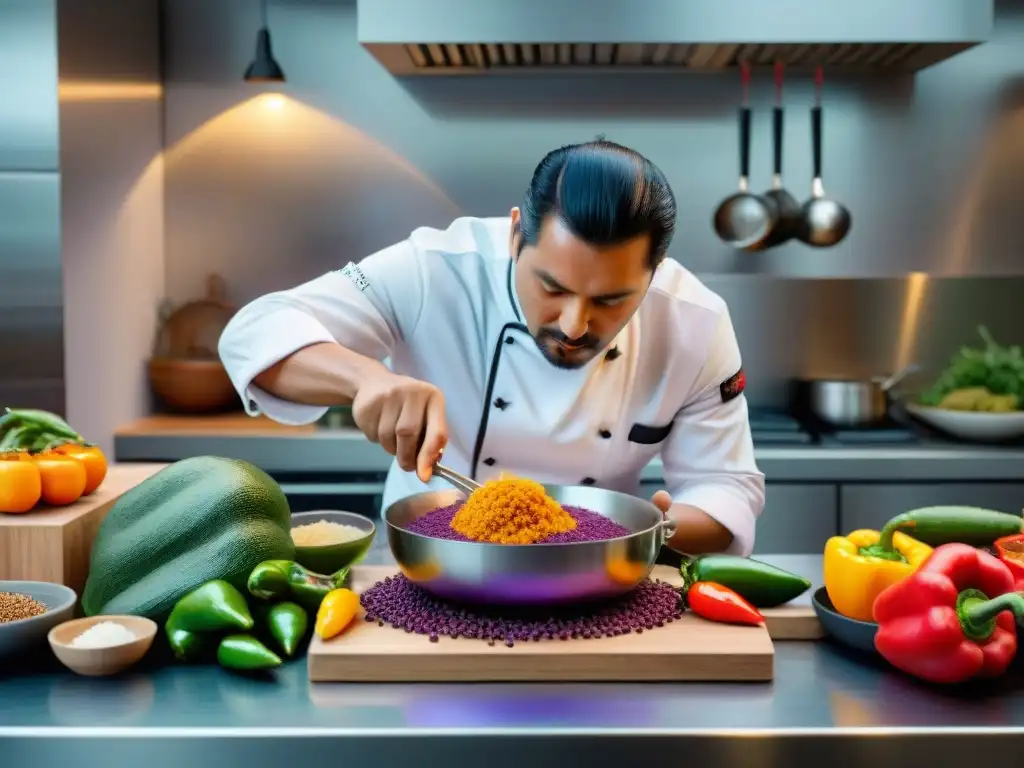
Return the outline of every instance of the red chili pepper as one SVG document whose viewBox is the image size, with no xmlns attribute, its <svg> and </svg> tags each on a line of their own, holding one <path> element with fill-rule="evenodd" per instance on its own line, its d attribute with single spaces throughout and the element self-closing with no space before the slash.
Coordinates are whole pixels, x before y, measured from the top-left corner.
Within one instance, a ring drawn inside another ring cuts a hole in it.
<svg viewBox="0 0 1024 768">
<path fill-rule="evenodd" d="M 914 574 L 884 590 L 874 602 L 873 615 L 879 625 L 874 646 L 893 666 L 919 678 L 936 683 L 955 683 L 978 677 L 994 677 L 1004 672 L 1016 654 L 1017 640 L 1014 618 L 1024 619 L 1024 594 L 1014 592 L 1014 579 L 1008 567 L 996 557 L 966 544 L 950 543 L 936 548 L 931 556 Z"/>
<path fill-rule="evenodd" d="M 999 558 L 1009 569 L 1015 580 L 1015 591 L 1024 591 L 1024 534 L 1017 534 L 997 539 L 993 544 Z"/>
<path fill-rule="evenodd" d="M 734 591 L 722 585 L 712 582 L 702 581 L 693 583 L 687 591 L 687 603 L 696 615 L 714 622 L 751 625 L 757 625 L 764 623 L 764 618 L 754 606 Z"/>
</svg>

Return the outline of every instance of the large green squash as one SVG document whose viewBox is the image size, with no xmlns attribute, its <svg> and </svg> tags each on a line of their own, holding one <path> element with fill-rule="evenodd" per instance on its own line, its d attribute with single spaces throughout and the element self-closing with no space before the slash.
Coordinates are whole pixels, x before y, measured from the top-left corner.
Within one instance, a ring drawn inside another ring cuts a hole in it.
<svg viewBox="0 0 1024 768">
<path fill-rule="evenodd" d="M 89 576 L 81 599 L 85 614 L 129 614 L 157 618 L 165 616 L 180 597 L 209 580 L 225 579 L 244 591 L 246 579 L 255 565 L 266 559 L 294 559 L 294 546 L 290 532 L 291 522 L 289 504 L 277 483 L 257 466 L 238 460 L 205 456 L 186 459 L 168 466 L 119 498 L 102 523 L 93 545 Z"/>
</svg>

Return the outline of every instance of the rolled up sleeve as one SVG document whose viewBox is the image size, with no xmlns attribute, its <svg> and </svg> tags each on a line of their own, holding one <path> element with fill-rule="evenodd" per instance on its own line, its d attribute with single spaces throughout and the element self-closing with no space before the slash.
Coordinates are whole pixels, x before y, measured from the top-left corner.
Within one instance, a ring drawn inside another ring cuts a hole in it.
<svg viewBox="0 0 1024 768">
<path fill-rule="evenodd" d="M 423 306 L 426 292 L 425 268 L 412 243 L 404 241 L 366 258 L 291 289 L 265 295 L 244 306 L 230 321 L 219 340 L 219 355 L 249 415 L 265 414 L 273 420 L 287 424 L 306 424 L 318 420 L 328 409 L 322 406 L 288 402 L 265 391 L 252 382 L 257 375 L 301 349 L 317 343 L 335 342 L 354 352 L 379 360 L 389 357 L 399 343 L 412 334 Z"/>
<path fill-rule="evenodd" d="M 742 368 L 740 351 L 728 313 L 723 312 L 718 321 L 705 363 L 688 403 L 678 413 L 662 453 L 666 486 L 674 502 L 698 507 L 729 530 L 734 537 L 728 553 L 746 556 L 753 550 L 756 524 L 764 505 L 765 493 L 764 476 L 756 465 L 745 397 L 742 393 L 732 397 L 723 391 L 723 384 L 733 381 Z"/>
</svg>

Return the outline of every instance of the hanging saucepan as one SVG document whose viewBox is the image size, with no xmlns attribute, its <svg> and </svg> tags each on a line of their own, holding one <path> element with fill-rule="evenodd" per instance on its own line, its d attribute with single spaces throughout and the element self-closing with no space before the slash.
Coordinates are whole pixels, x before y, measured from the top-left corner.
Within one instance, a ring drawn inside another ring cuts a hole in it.
<svg viewBox="0 0 1024 768">
<path fill-rule="evenodd" d="M 748 91 L 750 72 L 749 64 L 745 61 L 741 66 L 743 89 L 742 105 L 739 111 L 739 146 L 740 172 L 738 192 L 728 197 L 720 204 L 713 217 L 713 226 L 720 239 L 738 249 L 757 249 L 771 234 L 774 222 L 771 210 L 762 197 L 749 191 L 749 171 L 750 149 L 751 114 L 748 102 Z"/>
<path fill-rule="evenodd" d="M 799 235 L 800 239 L 809 246 L 824 248 L 835 246 L 846 237 L 851 227 L 851 214 L 847 208 L 835 200 L 826 197 L 822 180 L 822 163 L 823 119 L 821 101 L 823 78 L 822 66 L 818 66 L 815 74 L 816 102 L 811 111 L 812 144 L 813 156 L 813 173 L 811 197 L 803 204 L 803 220 Z"/>
<path fill-rule="evenodd" d="M 803 223 L 803 213 L 801 205 L 784 186 L 782 181 L 783 167 L 782 167 L 784 118 L 783 93 L 784 65 L 779 61 L 775 67 L 776 105 L 773 111 L 773 170 L 772 187 L 762 195 L 769 208 L 773 218 L 772 230 L 759 247 L 770 248 L 786 242 L 798 234 Z"/>
<path fill-rule="evenodd" d="M 885 420 L 889 413 L 890 403 L 890 391 L 909 375 L 918 370 L 919 366 L 912 364 L 887 377 L 881 376 L 868 379 L 812 379 L 799 382 L 799 407 L 813 417 L 835 427 L 855 428 L 875 425 Z"/>
</svg>

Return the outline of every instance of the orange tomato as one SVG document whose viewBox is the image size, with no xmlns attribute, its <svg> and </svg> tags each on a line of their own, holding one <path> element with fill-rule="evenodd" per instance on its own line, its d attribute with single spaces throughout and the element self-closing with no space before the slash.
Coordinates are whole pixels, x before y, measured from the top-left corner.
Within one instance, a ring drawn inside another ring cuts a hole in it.
<svg viewBox="0 0 1024 768">
<path fill-rule="evenodd" d="M 68 505 L 80 499 L 86 486 L 87 476 L 84 464 L 71 457 L 52 451 L 46 451 L 34 456 L 34 463 L 38 468 L 41 480 L 41 499 L 49 505 L 60 506 Z"/>
<path fill-rule="evenodd" d="M 17 452 L 9 454 L 0 454 L 0 512 L 9 513 L 24 513 L 34 508 L 41 498 L 41 472 L 32 460 L 23 460 L 23 456 Z"/>
<path fill-rule="evenodd" d="M 85 446 L 73 443 L 67 443 L 53 449 L 58 453 L 72 458 L 82 463 L 85 467 L 87 480 L 85 489 L 81 495 L 85 496 L 91 494 L 101 485 L 107 473 L 108 467 L 107 461 L 102 451 L 97 446 Z"/>
</svg>

